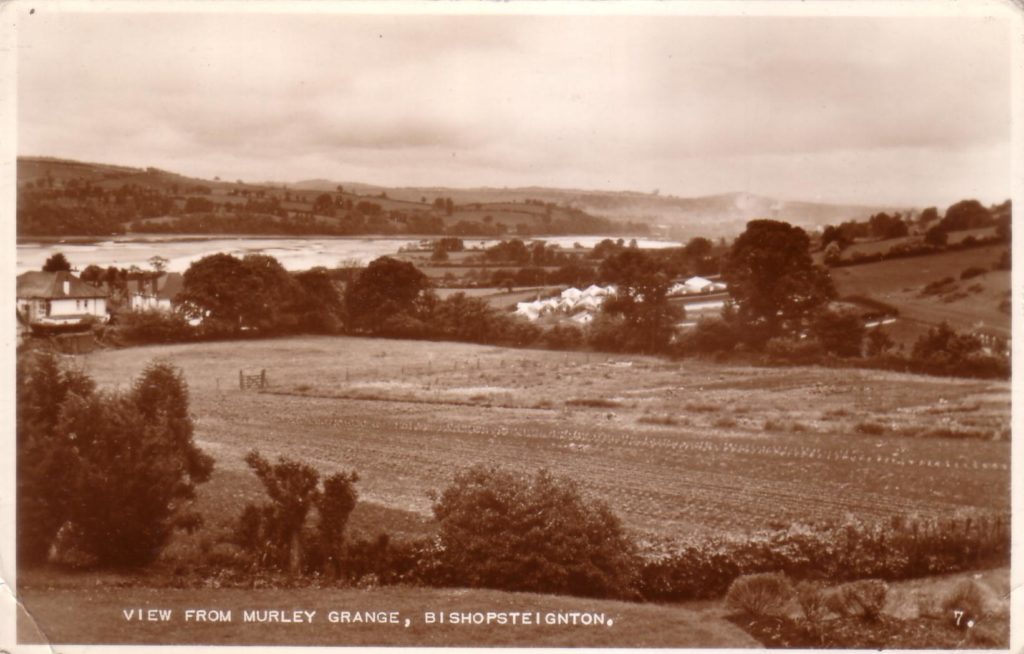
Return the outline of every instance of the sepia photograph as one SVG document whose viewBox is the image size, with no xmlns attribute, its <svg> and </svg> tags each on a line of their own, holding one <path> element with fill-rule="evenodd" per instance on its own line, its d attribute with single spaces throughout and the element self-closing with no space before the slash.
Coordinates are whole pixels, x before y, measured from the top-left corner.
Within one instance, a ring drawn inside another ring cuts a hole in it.
<svg viewBox="0 0 1024 654">
<path fill-rule="evenodd" d="M 1013 508 L 1021 493 L 1012 455 L 1013 331 L 1021 306 L 1012 268 L 1012 203 L 1021 201 L 1022 9 L 1009 2 L 499 2 L 13 2 L 0 3 L 0 223 L 5 231 L 2 275 L 16 313 L 4 333 L 4 435 L 0 452 L 0 652 L 71 652 L 125 644 L 146 652 L 173 646 L 480 648 L 964 650 L 1021 651 L 1018 557 L 1012 570 Z"/>
</svg>

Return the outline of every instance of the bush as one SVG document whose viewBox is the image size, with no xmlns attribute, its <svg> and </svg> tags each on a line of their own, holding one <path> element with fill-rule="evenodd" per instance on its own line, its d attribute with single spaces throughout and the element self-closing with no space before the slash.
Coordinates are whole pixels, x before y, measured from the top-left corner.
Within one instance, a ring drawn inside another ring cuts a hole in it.
<svg viewBox="0 0 1024 654">
<path fill-rule="evenodd" d="M 763 572 L 782 572 L 791 578 L 805 580 L 824 579 L 843 581 L 870 578 L 897 580 L 967 570 L 985 565 L 1002 564 L 1009 560 L 1010 534 L 1009 521 L 1005 516 L 983 514 L 947 519 L 895 519 L 888 523 L 850 522 L 839 525 L 804 526 L 795 524 L 787 529 L 752 534 L 741 537 L 719 537 L 686 543 L 647 560 L 641 568 L 640 589 L 646 600 L 675 601 L 712 598 L 722 596 L 736 577 Z"/>
<path fill-rule="evenodd" d="M 775 573 L 763 573 L 739 577 L 731 584 L 725 598 L 726 604 L 730 607 L 757 617 L 771 616 L 776 617 L 784 615 L 795 594 L 794 588 L 784 574 Z"/>
<path fill-rule="evenodd" d="M 338 576 L 344 551 L 344 531 L 350 514 L 356 505 L 357 494 L 353 484 L 359 479 L 356 473 L 337 473 L 325 479 L 321 490 L 319 473 L 311 466 L 282 457 L 273 465 L 254 449 L 244 459 L 261 481 L 270 501 L 258 505 L 250 503 L 244 509 L 236 524 L 233 536 L 235 543 L 251 554 L 256 567 L 289 571 L 294 574 L 313 569 Z M 319 515 L 318 529 L 313 533 L 306 529 L 307 515 L 315 508 Z"/>
<path fill-rule="evenodd" d="M 729 352 L 733 350 L 739 342 L 739 338 L 732 326 L 724 320 L 717 318 L 701 318 L 694 327 L 684 332 L 678 342 L 676 349 L 682 354 L 697 354 L 706 353 Z"/>
<path fill-rule="evenodd" d="M 835 589 L 827 595 L 825 602 L 829 610 L 842 617 L 857 617 L 872 621 L 878 620 L 885 605 L 888 589 L 888 585 L 880 579 L 866 579 L 844 584 Z"/>
<path fill-rule="evenodd" d="M 155 560 L 175 530 L 193 530 L 200 524 L 199 515 L 188 510 L 197 484 L 207 481 L 212 471 L 212 460 L 195 446 L 191 419 L 188 412 L 188 391 L 180 371 L 165 363 L 150 363 L 128 392 L 97 392 L 91 379 L 81 373 L 60 373 L 52 358 L 29 364 L 19 400 L 19 545 L 26 546 L 29 539 L 37 550 L 23 560 L 41 559 L 52 545 L 59 545 L 57 555 L 74 550 L 76 558 L 114 567 L 135 567 Z M 43 381 L 57 388 L 41 388 Z"/>
<path fill-rule="evenodd" d="M 132 344 L 172 343 L 186 341 L 194 337 L 196 331 L 180 313 L 156 310 L 121 312 L 117 318 L 117 334 L 125 341 Z"/>
<path fill-rule="evenodd" d="M 952 622 L 961 629 L 971 628 L 985 612 L 985 594 L 975 580 L 965 579 L 959 583 L 942 599 L 941 607 Z"/>
<path fill-rule="evenodd" d="M 765 353 L 770 359 L 792 363 L 802 363 L 806 364 L 818 362 L 824 353 L 823 347 L 817 340 L 808 338 L 804 339 L 785 337 L 777 337 L 769 340 L 765 346 Z"/>
<path fill-rule="evenodd" d="M 585 341 L 583 330 L 573 325 L 557 324 L 552 327 L 543 333 L 542 339 L 547 347 L 558 350 L 575 349 L 582 347 Z"/>
<path fill-rule="evenodd" d="M 456 475 L 455 480 L 434 503 L 433 510 L 439 525 L 440 557 L 451 583 L 465 586 L 595 597 L 630 597 L 634 595 L 635 548 L 616 517 L 603 502 L 585 499 L 574 482 L 558 478 L 543 470 L 532 477 L 524 477 L 502 469 L 476 466 Z"/>
<path fill-rule="evenodd" d="M 821 584 L 816 582 L 801 582 L 796 587 L 796 597 L 806 622 L 810 625 L 816 627 L 820 625 L 828 611 L 826 604 L 826 595 Z"/>
<path fill-rule="evenodd" d="M 810 333 L 821 345 L 822 349 L 827 353 L 842 357 L 859 357 L 861 353 L 861 348 L 865 333 L 865 327 L 860 317 L 854 313 L 847 311 L 843 312 L 830 310 L 823 310 L 816 315 L 810 327 Z"/>
</svg>

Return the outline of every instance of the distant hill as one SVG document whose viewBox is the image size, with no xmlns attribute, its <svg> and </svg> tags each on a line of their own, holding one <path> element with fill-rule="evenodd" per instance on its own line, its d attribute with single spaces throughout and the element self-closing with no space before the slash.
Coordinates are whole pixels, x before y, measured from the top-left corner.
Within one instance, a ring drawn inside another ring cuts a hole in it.
<svg viewBox="0 0 1024 654">
<path fill-rule="evenodd" d="M 529 199 L 560 204 L 580 209 L 590 214 L 614 219 L 642 222 L 665 234 L 671 233 L 681 237 L 701 235 L 708 236 L 731 236 L 742 231 L 746 222 L 758 218 L 780 219 L 807 228 L 815 228 L 848 220 L 864 220 L 879 212 L 907 211 L 904 207 L 889 206 L 848 205 L 782 200 L 741 192 L 687 198 L 665 195 L 627 191 L 601 191 L 539 187 L 493 188 L 407 187 L 384 187 L 351 182 L 339 182 L 317 179 L 302 181 L 288 186 L 295 188 L 313 190 L 333 190 L 340 184 L 347 190 L 371 194 L 386 192 L 389 198 L 415 200 L 450 197 L 457 203 L 521 202 Z"/>
<path fill-rule="evenodd" d="M 880 211 L 906 210 L 899 207 L 842 205 L 776 199 L 742 192 L 687 198 L 651 193 L 535 187 L 498 188 L 394 187 L 319 179 L 288 183 L 194 178 L 151 167 L 138 168 L 43 157 L 19 157 L 18 166 L 19 208 L 19 234 L 107 234 L 121 231 L 283 233 L 361 234 L 370 233 L 437 233 L 486 236 L 560 234 L 652 234 L 686 240 L 694 236 L 731 237 L 741 232 L 747 220 L 770 217 L 812 229 L 849 220 L 863 220 Z M 200 195 L 214 204 L 208 216 L 199 216 L 194 203 L 188 207 L 188 198 Z M 315 208 L 316 197 L 328 192 L 339 205 L 325 212 Z M 379 210 L 372 207 L 353 208 L 361 202 L 378 205 Z M 453 206 L 448 210 L 443 203 L 449 198 Z"/>
</svg>

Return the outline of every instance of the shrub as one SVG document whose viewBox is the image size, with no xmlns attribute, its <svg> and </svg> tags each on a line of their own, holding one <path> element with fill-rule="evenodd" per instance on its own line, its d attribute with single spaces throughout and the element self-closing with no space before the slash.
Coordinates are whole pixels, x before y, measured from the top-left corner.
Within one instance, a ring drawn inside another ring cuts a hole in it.
<svg viewBox="0 0 1024 654">
<path fill-rule="evenodd" d="M 757 617 L 773 616 L 777 617 L 784 615 L 795 594 L 793 587 L 785 575 L 777 573 L 763 573 L 739 577 L 731 584 L 725 598 L 726 604 L 730 607 Z"/>
<path fill-rule="evenodd" d="M 878 620 L 885 605 L 888 589 L 888 585 L 880 579 L 866 579 L 843 584 L 828 594 L 825 601 L 829 610 L 842 617 L 857 617 L 872 621 Z"/>
<path fill-rule="evenodd" d="M 694 327 L 688 330 L 680 337 L 676 349 L 682 354 L 693 354 L 727 352 L 732 351 L 739 342 L 739 338 L 732 326 L 721 318 L 701 318 Z"/>
<path fill-rule="evenodd" d="M 646 599 L 662 601 L 677 601 L 718 597 L 725 593 L 732 581 L 741 575 L 777 571 L 797 579 L 828 579 L 838 581 L 872 578 L 895 580 L 966 570 L 995 563 L 1002 564 L 1009 560 L 1010 534 L 1009 521 L 1005 516 L 981 513 L 966 517 L 943 519 L 902 519 L 884 523 L 854 521 L 839 525 L 794 525 L 786 529 L 752 534 L 741 537 L 718 537 L 685 543 L 647 560 L 641 568 L 641 592 Z"/>
<path fill-rule="evenodd" d="M 574 482 L 558 478 L 543 470 L 532 477 L 524 477 L 502 469 L 477 466 L 457 474 L 454 481 L 433 504 L 433 512 L 439 524 L 440 557 L 452 583 L 465 586 L 595 597 L 629 597 L 634 594 L 635 548 L 616 517 L 604 502 L 586 499 Z"/>
<path fill-rule="evenodd" d="M 199 524 L 199 515 L 188 510 L 197 484 L 207 481 L 212 470 L 212 460 L 195 446 L 191 419 L 188 412 L 188 392 L 180 371 L 165 363 L 150 363 L 128 392 L 97 392 L 91 379 L 81 373 L 59 373 L 52 359 L 27 372 L 19 408 L 19 525 L 27 528 L 21 546 L 29 539 L 45 554 L 52 544 L 76 552 L 85 559 L 112 567 L 133 567 L 149 563 L 157 557 L 175 530 L 194 530 Z M 56 388 L 42 389 L 38 384 L 44 380 L 58 384 Z M 44 407 L 53 414 L 42 421 L 39 412 Z M 40 473 L 53 476 L 38 479 Z"/>
<path fill-rule="evenodd" d="M 194 337 L 196 330 L 188 324 L 184 316 L 176 312 L 170 312 L 155 310 L 146 311 L 130 311 L 119 314 L 117 318 L 117 333 L 124 341 L 134 344 L 169 343 L 185 341 Z"/>
<path fill-rule="evenodd" d="M 960 279 L 963 280 L 970 279 L 989 272 L 985 268 L 976 266 L 972 266 L 963 270 L 960 275 Z"/>
<path fill-rule="evenodd" d="M 822 345 L 815 339 L 801 339 L 786 337 L 777 337 L 769 340 L 765 346 L 765 354 L 771 359 L 793 363 L 813 363 L 818 361 L 824 352 Z"/>
<path fill-rule="evenodd" d="M 806 622 L 813 626 L 819 626 L 823 620 L 828 611 L 826 604 L 826 595 L 821 584 L 816 582 L 801 582 L 796 587 L 796 597 Z"/>
<path fill-rule="evenodd" d="M 583 330 L 573 325 L 561 324 L 557 324 L 552 327 L 543 333 L 542 340 L 547 347 L 560 350 L 567 349 L 576 349 L 583 346 L 585 339 Z"/>
<path fill-rule="evenodd" d="M 973 579 L 964 579 L 955 586 L 942 600 L 941 607 L 956 626 L 962 629 L 966 629 L 973 625 L 985 612 L 985 595 L 980 586 Z"/>
<path fill-rule="evenodd" d="M 321 491 L 319 473 L 309 465 L 282 457 L 273 465 L 255 450 L 251 450 L 244 460 L 261 481 L 270 501 L 258 505 L 250 503 L 244 509 L 236 524 L 233 537 L 235 542 L 254 557 L 255 564 L 261 568 L 286 570 L 294 574 L 307 569 L 319 569 L 337 576 L 344 549 L 344 531 L 348 518 L 356 503 L 357 495 L 353 484 L 359 479 L 355 473 L 337 473 L 325 479 Z M 306 518 L 314 507 L 319 513 L 318 530 L 311 533 L 305 529 Z"/>
<path fill-rule="evenodd" d="M 946 277 L 925 285 L 920 293 L 923 296 L 939 294 L 948 291 L 951 285 L 955 284 L 955 279 L 952 277 Z"/>
<path fill-rule="evenodd" d="M 861 347 L 865 332 L 865 327 L 860 317 L 852 312 L 842 311 L 823 310 L 816 315 L 810 327 L 810 333 L 821 345 L 822 349 L 827 353 L 842 357 L 857 357 L 861 355 Z"/>
</svg>

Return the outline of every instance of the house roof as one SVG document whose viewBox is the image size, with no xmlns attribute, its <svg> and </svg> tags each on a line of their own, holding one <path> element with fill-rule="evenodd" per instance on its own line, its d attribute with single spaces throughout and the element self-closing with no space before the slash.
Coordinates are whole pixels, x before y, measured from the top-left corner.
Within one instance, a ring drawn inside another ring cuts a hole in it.
<svg viewBox="0 0 1024 654">
<path fill-rule="evenodd" d="M 73 298 L 102 298 L 107 296 L 104 291 L 82 281 L 67 271 L 52 272 L 30 271 L 17 276 L 17 298 L 26 298 L 55 299 Z M 65 292 L 65 281 L 69 282 L 67 292 Z"/>
<path fill-rule="evenodd" d="M 166 299 L 173 300 L 175 296 L 183 290 L 184 284 L 183 275 L 180 273 L 166 273 L 157 279 L 157 297 L 161 299 Z"/>
</svg>

